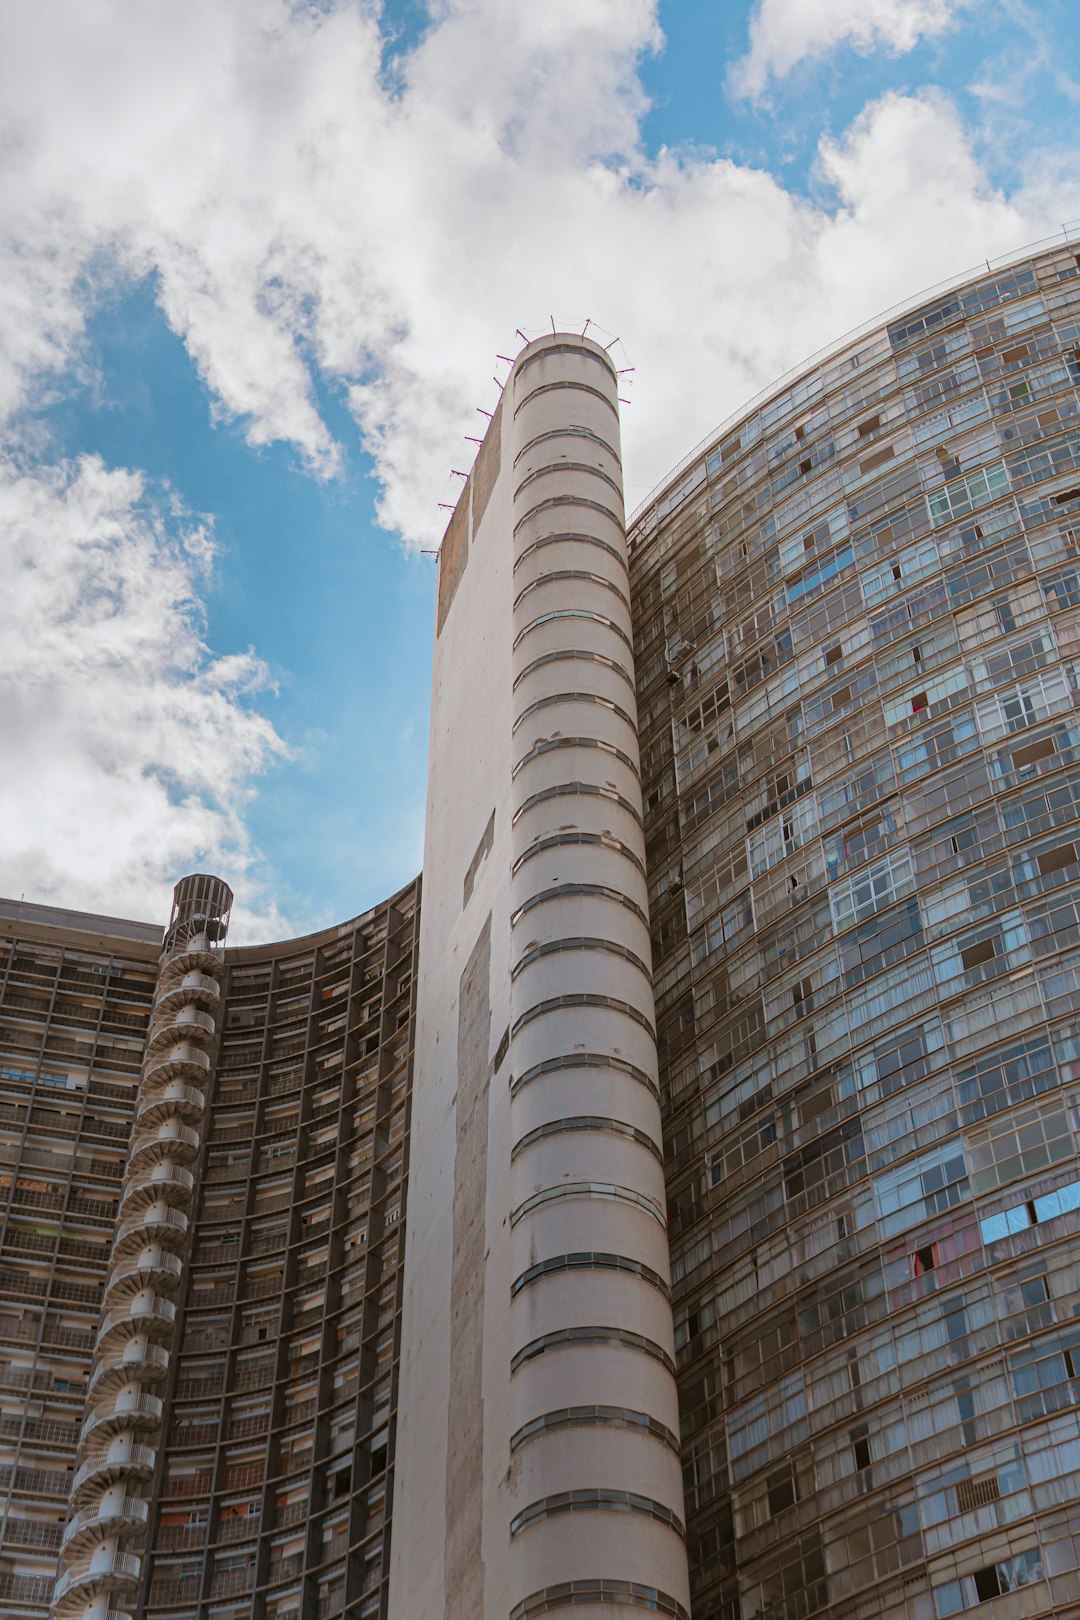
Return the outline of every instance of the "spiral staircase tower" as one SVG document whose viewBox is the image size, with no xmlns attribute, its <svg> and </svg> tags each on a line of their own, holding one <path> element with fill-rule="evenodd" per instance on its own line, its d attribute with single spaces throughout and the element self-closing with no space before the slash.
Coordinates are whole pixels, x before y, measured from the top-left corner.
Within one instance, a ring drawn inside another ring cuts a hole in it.
<svg viewBox="0 0 1080 1620">
<path fill-rule="evenodd" d="M 98 1336 L 95 1344 L 72 1490 L 71 1514 L 64 1531 L 51 1612 L 54 1620 L 128 1620 L 140 1583 L 149 1509 L 147 1499 L 156 1464 L 163 1409 L 161 1393 L 174 1347 L 175 1296 L 183 1279 L 196 1183 L 193 1169 L 198 1159 L 218 1031 L 224 948 L 232 899 L 231 889 L 217 877 L 195 873 L 177 884 L 158 977 Z"/>
</svg>

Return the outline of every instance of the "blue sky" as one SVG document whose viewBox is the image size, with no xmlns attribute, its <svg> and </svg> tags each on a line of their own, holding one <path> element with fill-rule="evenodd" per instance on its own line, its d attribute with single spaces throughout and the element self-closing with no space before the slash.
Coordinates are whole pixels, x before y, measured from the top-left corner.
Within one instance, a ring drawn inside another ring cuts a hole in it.
<svg viewBox="0 0 1080 1620">
<path fill-rule="evenodd" d="M 538 10 L 495 0 L 447 0 L 434 23 L 420 5 L 288 7 L 282 0 L 169 0 L 135 28 L 119 0 L 104 0 L 92 31 L 74 0 L 66 30 L 8 12 L 0 21 L 0 105 L 7 108 L 0 204 L 11 228 L 0 254 L 0 396 L 9 449 L 0 466 L 0 533 L 10 587 L 0 613 L 0 737 L 9 768 L 0 787 L 0 891 L 56 903 L 158 916 L 173 877 L 209 864 L 237 883 L 241 937 L 310 929 L 363 909 L 411 878 L 421 860 L 434 566 L 429 557 L 463 466 L 515 328 L 591 317 L 618 336 L 635 373 L 624 425 L 630 505 L 728 411 L 806 353 L 899 297 L 1080 215 L 1078 12 L 1061 0 L 682 0 L 554 0 Z"/>
</svg>

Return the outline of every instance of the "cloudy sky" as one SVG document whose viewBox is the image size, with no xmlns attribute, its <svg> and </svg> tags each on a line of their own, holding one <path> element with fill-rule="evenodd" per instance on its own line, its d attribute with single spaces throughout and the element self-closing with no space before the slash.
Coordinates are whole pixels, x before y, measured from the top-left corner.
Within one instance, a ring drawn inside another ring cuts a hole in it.
<svg viewBox="0 0 1080 1620">
<path fill-rule="evenodd" d="M 422 550 L 436 543 L 477 433 L 522 331 L 594 321 L 629 368 L 623 438 L 631 506 L 729 411 L 822 344 L 922 287 L 1046 235 L 1080 216 L 1080 15 L 1073 0 L 542 0 L 227 0 L 56 0 L 0 7 L 0 818 L 0 894 L 161 919 L 173 879 L 193 867 L 221 871 L 239 892 L 237 938 L 306 930 L 360 911 L 411 877 L 420 864 L 434 566 Z"/>
</svg>

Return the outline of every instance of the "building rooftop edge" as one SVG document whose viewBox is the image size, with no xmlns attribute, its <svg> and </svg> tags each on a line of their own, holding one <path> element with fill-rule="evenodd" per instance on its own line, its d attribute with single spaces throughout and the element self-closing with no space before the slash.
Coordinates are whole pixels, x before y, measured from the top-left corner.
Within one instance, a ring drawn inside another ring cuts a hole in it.
<svg viewBox="0 0 1080 1620">
<path fill-rule="evenodd" d="M 930 298 L 963 286 L 980 277 L 1080 239 L 1080 219 L 1063 224 L 1058 234 L 1031 242 L 946 278 L 891 306 L 828 343 L 773 380 L 733 412 L 696 444 L 653 488 L 626 518 L 628 534 L 689 468 L 735 426 L 783 390 L 808 375 L 825 360 L 837 357 L 854 342 L 879 330 L 898 315 L 916 309 Z"/>
</svg>

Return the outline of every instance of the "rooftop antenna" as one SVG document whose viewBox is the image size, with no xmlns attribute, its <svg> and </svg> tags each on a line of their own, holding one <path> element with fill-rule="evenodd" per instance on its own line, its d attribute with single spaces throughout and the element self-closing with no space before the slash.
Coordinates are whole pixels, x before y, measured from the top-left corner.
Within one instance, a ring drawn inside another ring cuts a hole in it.
<svg viewBox="0 0 1080 1620">
<path fill-rule="evenodd" d="M 529 340 L 521 330 L 520 328 L 515 329 L 515 334 L 522 338 L 523 342 L 527 344 Z"/>
<path fill-rule="evenodd" d="M 454 511 L 456 510 L 456 505 L 451 503 L 442 503 L 441 501 L 438 505 L 439 509 Z"/>
<path fill-rule="evenodd" d="M 513 365 L 513 358 L 497 353 L 496 358 L 503 361 L 508 364 Z"/>
<path fill-rule="evenodd" d="M 439 549 L 429 549 L 421 548 L 421 555 L 438 558 L 440 554 Z"/>
<path fill-rule="evenodd" d="M 474 436 L 466 435 L 464 437 L 467 442 L 471 442 L 478 446 L 482 446 L 484 441 L 481 439 Z"/>
<path fill-rule="evenodd" d="M 591 324 L 591 318 L 587 318 L 581 334 L 584 337 L 587 331 L 588 326 Z"/>
<path fill-rule="evenodd" d="M 467 481 L 469 474 L 457 469 L 451 469 L 452 475 Z"/>
<path fill-rule="evenodd" d="M 608 352 L 614 345 L 620 341 L 619 337 L 617 336 L 612 339 L 610 343 L 604 346 L 605 348 L 605 352 Z"/>
<path fill-rule="evenodd" d="M 549 318 L 551 322 L 552 331 L 553 335 L 557 335 L 553 316 L 552 314 Z"/>
<path fill-rule="evenodd" d="M 481 414 L 483 414 L 490 419 L 492 418 L 494 413 L 488 411 L 481 407 L 474 408 Z"/>
<path fill-rule="evenodd" d="M 492 376 L 501 393 L 503 389 L 503 385 L 496 376 Z"/>
</svg>

